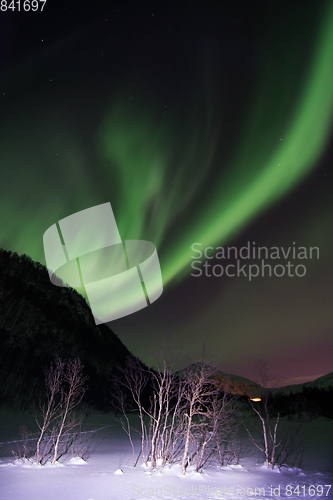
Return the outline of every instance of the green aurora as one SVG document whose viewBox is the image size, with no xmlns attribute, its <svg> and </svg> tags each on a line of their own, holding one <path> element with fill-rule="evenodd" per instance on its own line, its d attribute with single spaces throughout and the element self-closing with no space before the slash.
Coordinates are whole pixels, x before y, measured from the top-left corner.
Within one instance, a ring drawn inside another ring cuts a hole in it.
<svg viewBox="0 0 333 500">
<path fill-rule="evenodd" d="M 204 153 L 199 150 L 199 158 L 206 158 L 199 166 L 196 150 L 181 162 L 181 169 L 176 173 L 171 190 L 165 189 L 165 177 L 169 167 L 167 153 L 161 154 L 162 136 L 138 117 L 132 124 L 131 117 L 127 116 L 123 106 L 107 119 L 102 131 L 102 146 L 104 154 L 118 166 L 117 172 L 121 177 L 121 183 L 124 187 L 123 194 L 133 202 L 131 212 L 124 210 L 119 221 L 121 233 L 133 234 L 138 238 L 148 234 L 159 248 L 168 233 L 169 227 L 175 223 L 185 206 L 196 215 L 186 222 L 186 230 L 182 227 L 180 236 L 173 239 L 171 247 L 162 258 L 163 279 L 165 284 L 188 275 L 189 247 L 197 240 L 203 247 L 227 243 L 234 234 L 247 224 L 257 215 L 287 193 L 315 167 L 327 143 L 331 130 L 333 103 L 333 32 L 331 28 L 333 21 L 333 7 L 331 4 L 310 61 L 307 76 L 302 83 L 296 103 L 291 103 L 294 109 L 288 118 L 281 114 L 274 118 L 263 111 L 271 106 L 270 96 L 265 96 L 268 102 L 261 95 L 251 103 L 250 119 L 246 120 L 247 126 L 243 133 L 243 139 L 234 147 L 238 151 L 223 169 L 217 169 L 214 184 L 204 202 L 204 207 L 197 207 L 198 201 L 197 193 L 203 176 L 210 173 L 213 161 L 210 143 Z M 147 207 L 152 209 L 152 229 L 146 227 Z M 199 167 L 201 172 L 192 184 L 192 172 Z M 270 131 L 263 144 L 261 138 L 266 128 Z M 219 138 L 216 133 L 214 142 L 218 142 Z M 271 81 L 273 76 L 263 75 Z M 210 131 L 205 130 L 207 139 Z M 209 140 L 204 138 L 203 145 Z"/>
<path fill-rule="evenodd" d="M 136 74 L 139 63 L 125 71 L 120 63 L 109 71 L 116 75 L 105 82 L 105 49 L 99 62 L 93 58 L 89 30 L 65 38 L 13 66 L 2 75 L 2 98 L 3 106 L 1 128 L 0 242 L 2 248 L 26 254 L 45 265 L 42 235 L 55 222 L 78 211 L 109 201 L 113 208 L 122 239 L 141 239 L 153 242 L 157 248 L 167 298 L 180 286 L 186 287 L 191 271 L 191 244 L 199 241 L 203 247 L 229 244 L 258 220 L 298 189 L 315 170 L 325 151 L 332 131 L 333 91 L 333 3 L 324 1 L 317 9 L 312 25 L 303 29 L 301 37 L 294 36 L 292 21 L 284 26 L 284 49 L 280 53 L 269 30 L 253 50 L 258 61 L 237 93 L 234 104 L 228 103 L 233 81 L 219 75 L 213 55 L 197 52 L 198 68 L 189 73 L 185 84 L 175 78 L 179 96 L 168 94 L 166 80 L 159 89 L 154 79 L 152 85 L 139 81 L 144 72 Z M 321 258 L 330 259 L 329 245 L 332 238 L 326 233 L 333 220 L 332 210 L 313 214 L 297 228 L 303 240 L 296 244 L 321 245 Z M 196 312 L 183 329 L 184 337 L 188 339 L 195 327 L 204 329 L 206 319 L 218 305 L 222 291 L 216 291 L 216 298 Z M 239 325 L 225 334 L 225 341 L 230 341 L 230 357 L 237 356 L 238 343 L 231 340 L 239 334 Z M 260 339 L 260 329 L 255 333 L 257 318 L 252 315 L 248 337 Z M 221 309 L 226 310 L 231 295 L 237 296 L 239 284 L 231 283 L 231 294 Z M 281 237 L 288 247 L 296 237 L 284 233 Z M 277 321 L 273 329 L 276 334 L 285 326 Z M 295 319 L 301 317 L 304 307 L 299 306 Z M 302 46 L 306 29 L 309 33 L 307 44 Z M 159 323 L 153 317 L 152 330 Z M 73 70 L 73 53 L 77 54 Z"/>
<path fill-rule="evenodd" d="M 35 259 L 45 263 L 41 250 L 40 236 L 48 219 L 44 214 L 53 214 L 54 222 L 59 218 L 97 203 L 96 185 L 103 183 L 105 190 L 104 201 L 110 201 L 116 209 L 116 216 L 120 232 L 123 238 L 152 240 L 160 250 L 164 285 L 178 282 L 189 273 L 189 246 L 197 240 L 204 246 L 225 244 L 244 226 L 291 190 L 315 167 L 325 147 L 330 133 L 333 104 L 333 31 L 333 6 L 329 2 L 313 50 L 308 58 L 306 74 L 293 103 L 287 93 L 279 103 L 282 110 L 292 109 L 289 113 L 271 110 L 276 98 L 275 75 L 284 71 L 284 78 L 291 80 L 294 74 L 287 74 L 290 68 L 277 66 L 274 74 L 266 74 L 263 68 L 259 88 L 251 98 L 238 140 L 234 144 L 232 153 L 223 166 L 219 164 L 219 131 L 214 129 L 212 103 L 207 103 L 206 123 L 187 136 L 177 148 L 178 164 L 172 149 L 172 130 L 170 124 L 160 125 L 147 108 L 129 106 L 123 96 L 117 95 L 101 122 L 94 142 L 99 151 L 99 159 L 104 162 L 103 179 L 89 175 L 85 160 L 79 150 L 80 142 L 68 123 L 63 123 L 57 137 L 44 137 L 37 120 L 46 119 L 40 109 L 29 120 L 29 127 L 39 131 L 33 138 L 19 129 L 15 134 L 20 135 L 19 144 L 2 132 L 1 164 L 6 165 L 2 185 L 2 201 L 1 246 L 28 254 Z M 194 215 L 185 218 L 180 227 L 177 221 L 185 211 Z M 68 189 L 74 176 L 78 179 L 79 188 Z M 13 188 L 19 181 L 21 187 L 13 198 Z M 260 92 L 268 83 L 271 89 L 270 93 Z M 34 198 L 38 192 L 38 210 L 36 214 Z M 21 190 L 29 190 L 30 203 L 26 203 L 27 193 L 23 194 Z M 36 151 L 39 146 L 44 153 L 40 159 Z M 7 77 L 9 82 L 13 77 L 13 71 Z M 204 187 L 204 197 L 199 191 Z M 58 144 L 63 141 L 59 151 Z"/>
</svg>

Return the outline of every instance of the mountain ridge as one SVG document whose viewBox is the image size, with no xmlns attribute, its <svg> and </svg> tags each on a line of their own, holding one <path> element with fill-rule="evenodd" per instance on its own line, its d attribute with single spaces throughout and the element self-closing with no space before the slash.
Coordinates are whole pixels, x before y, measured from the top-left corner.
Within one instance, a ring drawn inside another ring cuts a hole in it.
<svg viewBox="0 0 333 500">
<path fill-rule="evenodd" d="M 46 267 L 25 255 L 20 256 L 16 253 L 0 250 L 0 336 L 2 347 L 0 354 L 0 404 L 18 408 L 31 406 L 45 393 L 44 382 L 44 370 L 59 357 L 65 361 L 79 357 L 89 378 L 85 401 L 96 408 L 102 409 L 111 398 L 110 393 L 109 380 L 119 364 L 123 364 L 128 356 L 135 358 L 110 328 L 106 324 L 96 325 L 91 310 L 83 297 L 75 290 L 68 287 L 59 287 L 52 284 Z"/>
<path fill-rule="evenodd" d="M 229 392 L 234 395 L 245 396 L 251 398 L 256 398 L 261 397 L 263 393 L 267 391 L 273 394 L 281 393 L 286 394 L 291 392 L 295 394 L 303 392 L 303 388 L 320 388 L 325 389 L 333 386 L 333 372 L 331 372 L 314 380 L 300 384 L 296 384 L 278 387 L 272 387 L 266 388 L 254 381 L 248 378 L 224 372 L 217 368 L 213 369 L 214 373 L 215 384 L 219 387 L 221 391 L 227 390 Z M 181 376 L 182 376 L 193 369 L 197 363 L 194 363 L 176 372 Z"/>
<path fill-rule="evenodd" d="M 333 372 L 329 372 L 328 374 L 321 376 L 314 380 L 299 384 L 288 384 L 288 385 L 275 388 L 271 388 L 272 392 L 301 392 L 305 388 L 321 388 L 325 389 L 326 388 L 333 387 Z"/>
</svg>

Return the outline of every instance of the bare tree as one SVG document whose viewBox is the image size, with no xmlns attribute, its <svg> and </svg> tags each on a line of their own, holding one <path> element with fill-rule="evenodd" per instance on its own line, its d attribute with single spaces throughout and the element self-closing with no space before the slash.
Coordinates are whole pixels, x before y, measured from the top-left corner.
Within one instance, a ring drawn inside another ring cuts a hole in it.
<svg viewBox="0 0 333 500">
<path fill-rule="evenodd" d="M 264 454 L 266 466 L 273 469 L 276 464 L 276 456 L 277 450 L 281 445 L 282 441 L 277 439 L 277 434 L 280 418 L 279 412 L 272 423 L 272 409 L 270 404 L 271 398 L 271 394 L 268 388 L 268 384 L 272 379 L 268 374 L 268 367 L 266 362 L 261 361 L 257 365 L 256 369 L 260 383 L 263 388 L 263 392 L 261 400 L 261 411 L 258 405 L 258 409 L 250 402 L 252 409 L 258 416 L 261 422 L 261 433 L 263 440 L 263 445 L 258 442 L 250 431 L 246 428 L 251 440 L 256 447 Z M 257 430 L 260 430 L 256 427 Z"/>
<path fill-rule="evenodd" d="M 281 441 L 277 442 L 277 431 L 280 417 L 279 413 L 273 425 L 271 425 L 269 413 L 267 409 L 267 405 L 264 405 L 264 413 L 263 415 L 255 408 L 251 402 L 250 403 L 252 408 L 261 420 L 262 428 L 262 433 L 264 444 L 263 446 L 259 444 L 257 440 L 253 436 L 251 432 L 246 428 L 251 440 L 256 447 L 264 454 L 266 466 L 273 469 L 276 463 L 276 449 L 281 445 Z"/>
<path fill-rule="evenodd" d="M 116 404 L 122 415 L 121 419 L 123 427 L 131 442 L 134 458 L 134 450 L 129 421 L 127 413 L 132 409 L 125 403 L 124 389 L 127 389 L 133 400 L 140 419 L 141 431 L 141 450 L 145 465 L 149 460 L 152 471 L 158 465 L 164 466 L 179 461 L 182 467 L 182 473 L 186 475 L 186 469 L 189 463 L 195 464 L 198 471 L 213 457 L 219 456 L 219 462 L 227 457 L 235 461 L 237 453 L 234 445 L 235 433 L 237 428 L 234 398 L 225 392 L 221 393 L 215 380 L 217 369 L 203 363 L 196 363 L 183 372 L 173 373 L 164 357 L 162 368 L 157 370 L 145 369 L 136 361 L 129 359 L 125 367 L 119 369 L 121 376 L 113 380 L 113 394 Z M 143 389 L 150 393 L 150 404 L 142 400 Z"/>
<path fill-rule="evenodd" d="M 119 375 L 114 375 L 111 381 L 111 386 L 116 408 L 122 412 L 124 425 L 122 426 L 129 438 L 132 446 L 131 431 L 127 413 L 129 409 L 125 402 L 123 391 L 127 390 L 131 396 L 135 406 L 132 410 L 134 410 L 138 412 L 140 424 L 141 452 L 145 465 L 148 467 L 146 453 L 147 435 L 147 431 L 145 419 L 145 413 L 142 400 L 143 396 L 143 392 L 148 383 L 149 377 L 149 373 L 138 359 L 128 356 L 125 365 L 118 367 Z"/>
<path fill-rule="evenodd" d="M 16 442 L 16 448 L 12 449 L 11 451 L 14 456 L 17 460 L 29 460 L 35 453 L 35 449 L 30 442 L 33 441 L 33 437 L 34 437 L 33 433 L 28 430 L 25 426 L 20 426 L 19 431 L 21 438 L 22 439 Z"/>
<path fill-rule="evenodd" d="M 112 393 L 113 391 L 113 404 L 116 409 L 120 412 L 120 416 L 114 414 L 114 418 L 121 424 L 122 428 L 128 437 L 130 442 L 133 458 L 133 466 L 135 467 L 138 459 L 135 459 L 135 452 L 134 445 L 132 437 L 132 432 L 133 428 L 130 424 L 130 420 L 128 414 L 128 405 L 126 401 L 126 397 L 119 382 L 119 378 L 113 380 Z"/>
<path fill-rule="evenodd" d="M 276 457 L 276 461 L 277 465 L 280 470 L 283 466 L 296 467 L 301 467 L 302 458 L 304 449 L 301 445 L 301 430 L 305 421 L 301 418 L 296 421 L 289 421 L 286 428 L 284 428 L 283 438 L 281 441 L 281 446 Z"/>
<path fill-rule="evenodd" d="M 79 359 L 75 359 L 74 361 L 69 361 L 65 367 L 63 374 L 63 385 L 61 388 L 61 399 L 59 405 L 59 414 L 58 425 L 54 448 L 53 458 L 51 462 L 53 464 L 66 452 L 73 441 L 73 437 L 67 439 L 63 452 L 59 455 L 59 447 L 60 441 L 63 436 L 67 435 L 82 423 L 82 418 L 77 416 L 75 412 L 76 407 L 81 403 L 86 390 L 85 383 L 87 380 L 83 373 L 83 365 Z"/>
<path fill-rule="evenodd" d="M 132 437 L 132 428 L 129 422 L 128 412 L 135 410 L 138 415 L 140 423 L 141 452 L 145 466 L 150 461 L 151 469 L 156 469 L 157 460 L 161 459 L 163 467 L 169 461 L 173 460 L 181 434 L 179 430 L 179 416 L 182 399 L 181 392 L 182 382 L 174 376 L 164 360 L 162 370 L 145 369 L 139 361 L 129 357 L 125 366 L 118 368 L 119 374 L 112 379 L 112 390 L 115 408 L 121 412 L 121 417 L 116 417 L 120 422 L 130 441 L 134 459 L 134 449 Z M 127 389 L 135 406 L 131 407 L 124 394 Z M 146 393 L 143 403 L 143 393 L 144 389 Z M 150 393 L 150 401 L 146 398 Z M 133 463 L 136 465 L 137 460 Z"/>
<path fill-rule="evenodd" d="M 167 462 L 172 463 L 183 439 L 182 432 L 182 412 L 185 406 L 184 393 L 184 389 L 185 385 L 182 379 L 172 373 L 171 369 L 164 359 L 162 370 L 150 371 L 151 385 L 152 394 L 150 408 L 144 410 L 149 419 L 150 437 L 150 451 L 149 455 L 152 470 L 156 468 L 157 460 L 160 459 L 163 467 Z"/>
<path fill-rule="evenodd" d="M 184 393 L 184 398 L 187 404 L 186 411 L 184 414 L 185 421 L 184 438 L 184 445 L 181 462 L 182 474 L 185 475 L 187 466 L 192 457 L 201 452 L 202 454 L 211 438 L 210 431 L 206 432 L 210 424 L 210 406 L 212 401 L 219 393 L 218 389 L 214 384 L 214 375 L 217 371 L 205 363 L 201 362 L 193 364 L 190 370 L 186 374 L 186 379 Z M 195 441 L 194 435 L 199 434 L 203 438 L 198 448 L 198 444 L 191 457 L 189 454 L 191 442 Z"/>
<path fill-rule="evenodd" d="M 151 400 L 151 407 L 149 411 L 145 410 L 150 420 L 151 440 L 150 459 L 151 457 L 151 468 L 153 471 L 156 467 L 156 461 L 158 456 L 158 452 L 163 450 L 164 446 L 164 442 L 166 435 L 167 422 L 169 411 L 170 399 L 170 395 L 172 380 L 171 374 L 167 368 L 165 361 L 163 365 L 163 370 L 156 373 L 153 372 L 152 385 L 153 392 Z M 159 450 L 159 444 L 161 449 Z"/>
<path fill-rule="evenodd" d="M 204 437 L 196 464 L 196 470 L 198 471 L 207 464 L 208 460 L 213 460 L 217 459 L 218 463 L 222 466 L 232 463 L 239 464 L 240 454 L 240 446 L 237 440 L 238 429 L 240 424 L 239 413 L 237 409 L 236 402 L 237 398 L 228 392 L 229 383 L 227 383 L 223 393 L 218 392 L 214 395 L 208 408 L 203 427 Z"/>
<path fill-rule="evenodd" d="M 50 368 L 45 371 L 45 379 L 47 395 L 47 402 L 41 405 L 42 415 L 42 423 L 40 424 L 37 417 L 35 419 L 40 431 L 39 437 L 37 441 L 36 450 L 36 460 L 37 464 L 40 464 L 47 454 L 49 450 L 44 440 L 46 432 L 48 431 L 51 424 L 56 418 L 60 405 L 60 401 L 56 402 L 56 397 L 60 393 L 64 369 L 65 363 L 58 359 L 57 358 L 55 365 L 51 364 Z M 44 444 L 43 451 L 41 449 L 42 443 Z"/>
<path fill-rule="evenodd" d="M 78 406 L 82 401 L 86 389 L 85 384 L 87 378 L 83 373 L 83 366 L 79 358 L 73 361 L 65 362 L 58 358 L 55 363 L 51 363 L 50 367 L 45 370 L 46 396 L 46 401 L 40 405 L 42 416 L 41 423 L 37 415 L 35 419 L 39 429 L 39 433 L 36 446 L 36 463 L 42 465 L 48 460 L 53 464 L 68 451 L 71 446 L 78 437 L 80 433 L 80 426 L 83 419 L 83 415 L 78 415 L 76 411 Z"/>
<path fill-rule="evenodd" d="M 162 453 L 162 467 L 167 463 L 174 463 L 179 455 L 180 454 L 183 441 L 184 429 L 184 423 L 183 414 L 186 407 L 186 402 L 184 398 L 185 383 L 181 378 L 174 374 L 173 374 L 169 381 L 167 400 L 163 430 L 162 434 L 163 438 L 161 443 Z"/>
</svg>

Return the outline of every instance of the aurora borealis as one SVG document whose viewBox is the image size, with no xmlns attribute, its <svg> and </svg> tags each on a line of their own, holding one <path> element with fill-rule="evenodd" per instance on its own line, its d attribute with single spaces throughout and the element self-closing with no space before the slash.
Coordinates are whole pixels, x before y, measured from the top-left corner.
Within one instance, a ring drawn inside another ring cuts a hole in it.
<svg viewBox="0 0 333 500">
<path fill-rule="evenodd" d="M 200 355 L 203 343 L 227 371 L 250 377 L 256 360 L 268 359 L 273 374 L 286 381 L 300 377 L 308 380 L 332 371 L 333 325 L 332 300 L 332 202 L 333 30 L 332 2 L 247 2 L 239 0 L 226 7 L 217 1 L 209 3 L 197 1 L 162 5 L 115 2 L 110 7 L 102 1 L 97 9 L 90 1 L 83 6 L 73 1 L 70 9 L 60 2 L 56 8 L 50 1 L 33 23 L 22 17 L 0 18 L 1 28 L 8 22 L 3 32 L 1 91 L 2 111 L 1 130 L 0 247 L 25 254 L 45 264 L 42 237 L 47 228 L 64 217 L 94 205 L 111 202 L 122 238 L 153 241 L 159 254 L 165 291 L 154 305 L 109 325 L 128 348 L 146 362 L 153 364 L 157 346 L 169 340 L 175 350 L 183 352 L 182 358 Z M 265 247 L 319 247 L 320 259 L 306 259 L 307 275 L 301 278 L 277 277 L 238 278 L 191 276 L 191 245 L 198 241 L 203 247 L 244 246 L 250 241 Z"/>
</svg>

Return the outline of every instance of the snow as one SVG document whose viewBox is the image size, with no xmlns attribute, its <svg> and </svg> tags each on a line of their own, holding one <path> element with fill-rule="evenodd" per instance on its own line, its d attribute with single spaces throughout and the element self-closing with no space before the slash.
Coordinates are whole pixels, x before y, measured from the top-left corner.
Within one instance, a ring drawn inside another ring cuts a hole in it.
<svg viewBox="0 0 333 500">
<path fill-rule="evenodd" d="M 93 412 L 87 421 L 86 429 L 94 430 L 95 448 L 90 456 L 86 461 L 77 456 L 69 456 L 54 465 L 48 464 L 41 466 L 27 460 L 15 460 L 9 451 L 19 437 L 18 428 L 24 422 L 28 429 L 32 429 L 34 424 L 33 417 L 23 413 L 15 414 L 1 410 L 0 415 L 0 438 L 2 454 L 0 460 L 0 498 L 5 500 L 141 500 L 160 498 L 177 500 L 190 499 L 249 499 L 254 497 L 259 499 L 286 498 L 324 498 L 333 499 L 333 487 L 329 490 L 329 485 L 333 485 L 333 422 L 320 418 L 308 425 L 307 433 L 310 437 L 303 469 L 288 468 L 269 470 L 261 463 L 256 464 L 257 456 L 256 452 L 242 461 L 241 465 L 225 467 L 210 466 L 200 474 L 189 467 L 186 476 L 182 475 L 180 465 L 175 465 L 162 467 L 158 465 L 155 471 L 146 468 L 140 461 L 134 469 L 132 452 L 127 438 L 116 421 L 110 415 Z M 139 441 L 135 440 L 135 450 L 139 452 Z"/>
</svg>

